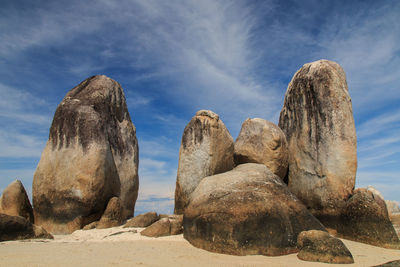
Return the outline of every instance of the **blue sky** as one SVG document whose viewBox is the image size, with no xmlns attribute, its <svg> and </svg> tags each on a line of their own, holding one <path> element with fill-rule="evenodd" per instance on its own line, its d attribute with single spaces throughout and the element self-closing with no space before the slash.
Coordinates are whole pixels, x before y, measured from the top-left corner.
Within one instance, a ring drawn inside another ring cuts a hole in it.
<svg viewBox="0 0 400 267">
<path fill-rule="evenodd" d="M 91 75 L 104 74 L 119 82 L 124 88 L 132 120 L 136 126 L 140 150 L 139 180 L 140 186 L 136 212 L 151 210 L 162 212 L 172 212 L 179 148 L 183 129 L 198 109 L 210 109 L 219 114 L 235 140 L 244 120 L 249 117 L 260 117 L 277 123 L 287 85 L 294 74 L 303 64 L 320 59 L 336 60 L 345 70 L 352 100 L 358 139 L 358 157 L 357 188 L 372 185 L 382 192 L 386 199 L 400 200 L 400 1 L 220 1 L 212 0 L 192 1 L 132 0 L 110 1 L 54 1 L 0 0 L 0 191 L 16 178 L 22 180 L 27 190 L 31 192 L 32 177 L 48 137 L 48 131 L 57 105 L 69 90 Z"/>
</svg>

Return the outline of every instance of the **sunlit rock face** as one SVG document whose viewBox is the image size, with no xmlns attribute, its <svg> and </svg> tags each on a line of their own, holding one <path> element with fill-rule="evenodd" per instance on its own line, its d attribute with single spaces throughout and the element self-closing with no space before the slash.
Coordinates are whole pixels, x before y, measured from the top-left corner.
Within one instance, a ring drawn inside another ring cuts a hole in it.
<svg viewBox="0 0 400 267">
<path fill-rule="evenodd" d="M 233 139 L 222 121 L 217 114 L 208 110 L 199 110 L 184 129 L 179 155 L 179 164 L 177 174 L 175 197 L 175 208 L 174 212 L 177 214 L 183 214 L 185 208 L 189 202 L 190 194 L 195 190 L 197 186 L 204 177 L 215 174 L 224 172 L 233 169 L 234 165 L 233 157 L 234 147 Z"/>
<path fill-rule="evenodd" d="M 351 99 L 348 91 L 345 73 L 338 63 L 326 60 L 320 60 L 305 65 L 297 71 L 289 84 L 285 97 L 284 104 L 280 114 L 279 126 L 286 135 L 289 149 L 289 161 L 288 184 L 289 188 L 309 209 L 315 215 L 320 219 L 338 216 L 354 189 L 357 165 L 356 134 L 353 116 Z"/>
<path fill-rule="evenodd" d="M 189 204 L 185 210 L 183 219 L 184 237 L 194 246 L 213 252 L 237 255 L 255 255 L 259 254 L 273 256 L 282 255 L 297 252 L 297 237 L 300 232 L 313 229 L 326 231 L 324 227 L 289 190 L 284 182 L 263 164 L 248 163 L 239 165 L 231 171 L 203 178 L 192 195 Z"/>
<path fill-rule="evenodd" d="M 49 138 L 44 149 L 33 180 L 33 199 L 35 219 L 35 223 L 54 233 L 68 233 L 80 228 L 85 225 L 100 218 L 110 198 L 118 196 L 123 207 L 123 217 L 127 218 L 133 215 L 138 189 L 138 145 L 136 137 L 136 130 L 130 119 L 123 90 L 119 83 L 105 76 L 92 76 L 68 92 L 56 110 L 50 130 Z"/>
<path fill-rule="evenodd" d="M 16 180 L 9 184 L 3 192 L 2 196 L 0 198 L 0 213 L 5 214 L 12 216 L 19 216 L 23 217 L 32 223 L 34 222 L 33 211 L 31 204 L 25 189 L 21 181 L 20 180 Z"/>
<path fill-rule="evenodd" d="M 284 179 L 286 175 L 288 166 L 288 149 L 285 135 L 279 127 L 273 123 L 263 119 L 257 118 L 248 119 L 243 123 L 238 137 L 235 142 L 234 159 L 236 164 L 251 163 L 260 163 L 265 165 L 275 174 Z"/>
</svg>

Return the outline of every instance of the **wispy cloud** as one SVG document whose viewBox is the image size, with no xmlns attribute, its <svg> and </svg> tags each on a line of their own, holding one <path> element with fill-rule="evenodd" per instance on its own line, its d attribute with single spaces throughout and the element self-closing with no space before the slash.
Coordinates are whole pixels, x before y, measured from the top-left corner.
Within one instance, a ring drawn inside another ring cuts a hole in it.
<svg viewBox="0 0 400 267">
<path fill-rule="evenodd" d="M 320 54 L 325 54 L 331 58 L 338 61 L 344 68 L 347 74 L 349 84 L 350 92 L 353 97 L 354 109 L 357 114 L 379 109 L 388 102 L 398 101 L 400 98 L 398 91 L 398 78 L 400 75 L 400 57 L 399 52 L 400 32 L 400 22 L 397 17 L 400 11 L 400 3 L 392 0 L 384 3 L 380 3 L 368 8 L 366 3 L 365 8 L 357 10 L 352 10 L 353 14 L 348 14 L 338 15 L 330 17 L 331 23 L 327 23 L 321 30 L 321 34 L 319 37 L 319 44 L 321 48 Z"/>
<path fill-rule="evenodd" d="M 88 45 L 97 52 L 105 56 L 100 59 L 89 58 L 81 54 L 82 58 L 66 58 L 67 70 L 74 74 L 91 73 L 105 68 L 107 64 L 122 57 L 127 59 L 122 64 L 129 60 L 132 68 L 137 70 L 151 66 L 148 72 L 162 76 L 172 81 L 169 85 L 170 89 L 164 93 L 188 108 L 193 108 L 192 113 L 197 109 L 206 108 L 212 109 L 221 114 L 228 122 L 233 121 L 239 124 L 248 116 L 271 117 L 278 105 L 274 87 L 264 90 L 265 82 L 253 75 L 259 59 L 259 53 L 252 48 L 253 32 L 257 22 L 256 17 L 252 15 L 254 9 L 242 2 L 207 1 L 170 1 L 166 2 L 154 1 L 122 1 L 117 5 L 106 2 L 96 5 L 80 3 L 78 8 L 71 4 L 60 8 L 55 4 L 43 9 L 32 9 L 30 16 L 26 16 L 19 22 L 21 15 L 17 12 L 6 15 L 7 24 L 16 24 L 4 34 L 1 48 L 5 55 L 18 53 L 34 46 L 60 45 L 61 40 L 72 45 L 78 39 L 82 46 L 81 52 Z M 88 43 L 91 38 L 81 39 L 85 36 L 99 38 L 100 43 Z M 110 12 L 119 16 L 107 16 Z M 24 29 L 21 25 L 30 25 Z"/>
<path fill-rule="evenodd" d="M 18 132 L 14 131 L 6 131 L 0 128 L 0 146 L 1 148 L 0 153 L 0 157 L 35 157 L 40 156 L 41 152 L 44 147 L 46 141 L 41 138 L 34 135 L 22 134 Z"/>
</svg>

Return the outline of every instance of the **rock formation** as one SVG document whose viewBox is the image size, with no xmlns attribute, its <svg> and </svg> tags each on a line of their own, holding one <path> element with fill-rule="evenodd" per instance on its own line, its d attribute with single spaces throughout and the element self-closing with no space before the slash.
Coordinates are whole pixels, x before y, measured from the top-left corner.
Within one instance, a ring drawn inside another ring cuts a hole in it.
<svg viewBox="0 0 400 267">
<path fill-rule="evenodd" d="M 183 215 L 169 215 L 167 216 L 162 218 L 152 224 L 142 231 L 141 234 L 142 235 L 150 237 L 158 237 L 181 234 L 183 231 Z"/>
<path fill-rule="evenodd" d="M 101 218 L 96 226 L 97 229 L 101 229 L 119 226 L 123 224 L 124 220 L 123 215 L 123 210 L 121 202 L 119 198 L 118 197 L 115 197 L 111 198 Z"/>
<path fill-rule="evenodd" d="M 175 214 L 182 214 L 188 203 L 190 195 L 204 177 L 231 170 L 234 166 L 233 158 L 234 144 L 231 135 L 218 115 L 211 111 L 205 110 L 199 110 L 196 114 L 185 128 L 183 133 L 179 156 L 179 164 L 177 174 L 175 197 Z"/>
<path fill-rule="evenodd" d="M 24 187 L 19 179 L 15 181 L 8 185 L 6 189 L 4 190 L 2 195 L 0 199 L 0 213 L 1 213 L 13 216 L 20 216 L 26 218 L 30 223 L 34 223 L 33 210 L 26 192 Z"/>
<path fill-rule="evenodd" d="M 86 225 L 81 229 L 83 230 L 91 230 L 96 228 L 99 222 L 100 221 L 95 221 L 93 222 L 92 222 Z"/>
<path fill-rule="evenodd" d="M 300 250 L 297 256 L 300 260 L 309 261 L 320 262 L 338 264 L 348 264 L 355 263 L 351 253 L 341 240 L 331 236 L 326 232 L 321 231 L 317 230 L 311 230 L 302 232 L 298 236 L 297 245 Z"/>
<path fill-rule="evenodd" d="M 289 149 L 289 161 L 288 184 L 289 188 L 323 223 L 339 216 L 341 208 L 345 205 L 345 201 L 350 197 L 354 188 L 357 165 L 356 140 L 355 126 L 352 111 L 351 99 L 348 91 L 345 73 L 337 63 L 325 60 L 321 60 L 304 65 L 299 71 L 298 70 L 289 84 L 280 116 L 279 125 L 286 135 Z"/>
<path fill-rule="evenodd" d="M 85 225 L 100 218 L 110 198 L 117 196 L 122 200 L 124 219 L 133 215 L 138 188 L 138 147 L 135 128 L 131 121 L 128 111 L 123 90 L 120 84 L 105 76 L 94 76 L 84 81 L 67 93 L 62 102 L 57 107 L 50 130 L 49 139 L 44 149 L 33 180 L 33 198 L 35 222 L 53 233 L 68 233 L 80 228 Z"/>
<path fill-rule="evenodd" d="M 176 235 L 184 233 L 183 232 L 183 215 L 169 215 L 168 218 L 170 221 L 171 226 L 170 230 L 170 234 L 172 235 Z"/>
<path fill-rule="evenodd" d="M 185 210 L 183 221 L 184 237 L 194 246 L 213 252 L 237 255 L 261 254 L 266 255 L 282 255 L 296 252 L 297 237 L 300 232 L 313 229 L 326 230 L 322 225 L 288 189 L 285 183 L 277 176 L 272 173 L 265 165 L 252 163 L 240 165 L 228 172 L 204 178 L 191 195 L 190 203 Z"/>
<path fill-rule="evenodd" d="M 29 221 L 25 218 L 20 216 L 12 216 L 4 214 L 0 214 L 0 241 L 16 240 L 36 238 L 40 238 L 53 239 L 53 236 L 46 232 L 42 227 L 34 225 Z"/>
<path fill-rule="evenodd" d="M 142 231 L 141 230 L 141 235 L 143 235 L 149 237 L 159 237 L 166 236 L 170 235 L 171 224 L 168 218 L 162 218 L 146 228 Z"/>
<path fill-rule="evenodd" d="M 142 214 L 138 215 L 131 219 L 127 221 L 127 222 L 124 226 L 124 228 L 135 227 L 147 227 L 155 222 L 160 219 L 160 216 L 155 212 L 149 212 Z"/>
<path fill-rule="evenodd" d="M 258 163 L 266 165 L 273 173 L 284 179 L 288 168 L 288 149 L 285 135 L 279 127 L 271 122 L 258 118 L 247 119 L 243 124 L 238 137 L 237 138 L 234 145 L 234 159 L 236 164 L 251 163 Z"/>
<path fill-rule="evenodd" d="M 386 205 L 384 201 L 380 196 L 375 194 L 370 190 L 363 188 L 355 189 L 354 193 L 346 203 L 338 222 L 333 219 L 330 223 L 326 222 L 326 227 L 336 229 L 338 235 L 344 238 L 377 246 L 389 248 L 396 248 L 400 249 L 400 243 L 397 235 L 389 218 Z"/>
</svg>

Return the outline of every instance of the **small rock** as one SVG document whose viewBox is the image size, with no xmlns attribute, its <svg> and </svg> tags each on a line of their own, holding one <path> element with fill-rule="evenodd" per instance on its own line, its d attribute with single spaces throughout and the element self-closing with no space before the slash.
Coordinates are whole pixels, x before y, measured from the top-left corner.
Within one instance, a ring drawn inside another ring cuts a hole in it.
<svg viewBox="0 0 400 267">
<path fill-rule="evenodd" d="M 175 235 L 182 234 L 183 232 L 183 215 L 172 215 L 174 216 L 170 216 L 169 219 L 171 224 L 170 235 Z"/>
<path fill-rule="evenodd" d="M 34 235 L 35 233 L 35 238 L 48 239 L 54 239 L 54 237 L 46 231 L 43 227 L 39 226 L 33 225 Z"/>
<path fill-rule="evenodd" d="M 171 224 L 169 218 L 164 218 L 157 221 L 140 232 L 140 234 L 149 237 L 158 237 L 167 236 L 171 234 Z"/>
<path fill-rule="evenodd" d="M 86 225 L 81 229 L 85 230 L 91 230 L 96 228 L 99 221 L 95 221 Z"/>
<path fill-rule="evenodd" d="M 297 256 L 300 260 L 319 262 L 339 264 L 346 264 L 355 263 L 351 253 L 341 240 L 331 236 L 326 232 L 315 230 L 301 232 L 298 236 L 297 245 L 300 251 Z"/>
<path fill-rule="evenodd" d="M 388 248 L 400 248 L 400 244 L 399 239 L 391 222 L 388 213 L 386 205 L 382 198 L 375 194 L 370 190 L 363 188 L 359 188 L 354 191 L 354 193 L 346 203 L 346 205 L 340 218 L 340 222 L 333 228 L 336 228 L 338 235 L 344 238 L 377 246 Z"/>
<path fill-rule="evenodd" d="M 123 216 L 123 208 L 120 199 L 117 197 L 113 197 L 109 201 L 105 211 L 98 223 L 96 227 L 97 229 L 101 229 L 119 226 L 122 225 L 123 221 L 124 221 Z"/>
<path fill-rule="evenodd" d="M 12 216 L 20 216 L 25 218 L 32 223 L 34 222 L 33 211 L 32 207 L 26 192 L 25 188 L 20 180 L 16 180 L 8 185 L 6 189 L 4 190 L 2 195 L 0 199 L 0 213 L 6 214 Z"/>
<path fill-rule="evenodd" d="M 36 238 L 48 238 L 52 239 L 53 237 L 42 228 L 34 225 L 25 218 L 20 216 L 12 216 L 4 214 L 0 214 L 0 241 L 16 240 Z"/>
<path fill-rule="evenodd" d="M 146 212 L 148 213 L 141 214 L 127 221 L 127 222 L 124 226 L 124 228 L 133 227 L 146 227 L 152 224 L 161 218 L 158 216 L 156 212 Z"/>
</svg>

